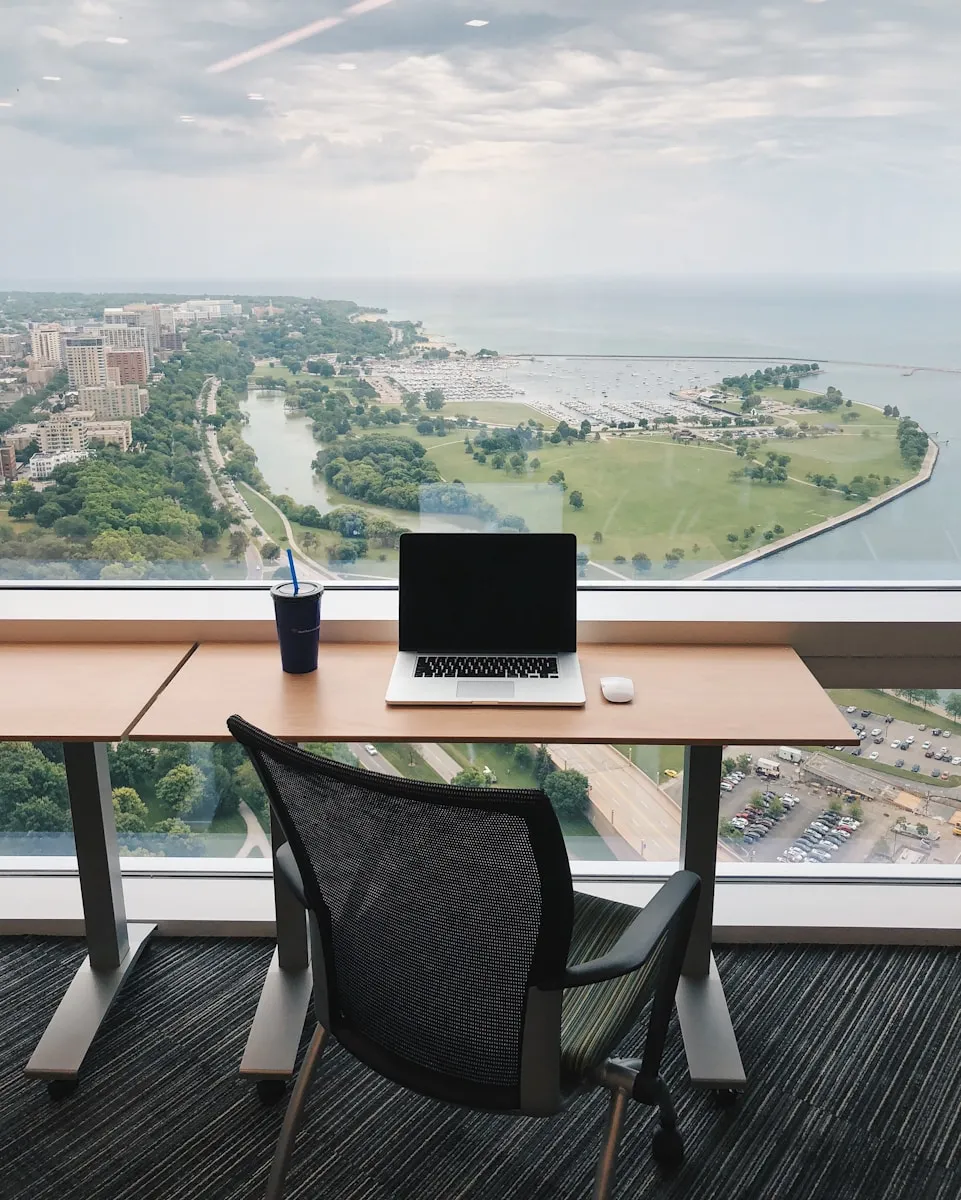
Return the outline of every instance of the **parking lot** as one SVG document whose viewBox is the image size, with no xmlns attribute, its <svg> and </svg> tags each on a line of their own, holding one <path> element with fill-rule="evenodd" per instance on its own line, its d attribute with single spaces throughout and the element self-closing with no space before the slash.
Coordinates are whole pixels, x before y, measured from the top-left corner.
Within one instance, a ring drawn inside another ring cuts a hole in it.
<svg viewBox="0 0 961 1200">
<path fill-rule="evenodd" d="M 918 783 L 927 780 L 933 793 L 942 789 L 930 782 L 933 778 L 946 776 L 961 785 L 961 737 L 948 731 L 933 732 L 939 728 L 937 717 L 932 717 L 932 725 L 915 724 L 897 720 L 886 723 L 884 715 L 846 706 L 842 710 L 851 725 L 865 731 L 860 747 L 845 751 L 861 765 L 868 766 L 874 761 L 901 768 L 919 776 Z M 948 759 L 933 757 L 943 751 L 947 751 Z"/>
</svg>

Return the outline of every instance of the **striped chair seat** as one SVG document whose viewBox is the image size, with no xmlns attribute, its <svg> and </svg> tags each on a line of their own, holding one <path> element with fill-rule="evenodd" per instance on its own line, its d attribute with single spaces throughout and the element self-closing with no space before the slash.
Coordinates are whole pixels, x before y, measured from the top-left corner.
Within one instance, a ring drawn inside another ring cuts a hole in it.
<svg viewBox="0 0 961 1200">
<path fill-rule="evenodd" d="M 663 942 L 640 970 L 616 979 L 564 990 L 561 1037 L 561 1068 L 564 1088 L 570 1090 L 582 1086 L 588 1073 L 610 1056 L 631 1030 L 654 991 Z M 573 965 L 600 957 L 610 950 L 641 909 L 614 901 L 574 892 L 574 920 L 568 962 Z"/>
</svg>

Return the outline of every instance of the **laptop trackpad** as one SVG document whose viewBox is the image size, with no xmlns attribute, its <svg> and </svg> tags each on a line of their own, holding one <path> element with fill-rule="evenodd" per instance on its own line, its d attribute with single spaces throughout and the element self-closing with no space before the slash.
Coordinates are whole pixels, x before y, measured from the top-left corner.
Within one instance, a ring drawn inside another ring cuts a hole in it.
<svg viewBox="0 0 961 1200">
<path fill-rule="evenodd" d="M 507 680 L 461 680 L 457 682 L 456 699 L 496 701 L 513 699 L 514 695 L 514 683 Z"/>
</svg>

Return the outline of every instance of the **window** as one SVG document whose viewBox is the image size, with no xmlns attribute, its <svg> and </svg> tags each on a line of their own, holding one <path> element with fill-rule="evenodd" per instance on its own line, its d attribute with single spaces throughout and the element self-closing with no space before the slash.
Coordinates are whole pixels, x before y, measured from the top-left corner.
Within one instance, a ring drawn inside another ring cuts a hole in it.
<svg viewBox="0 0 961 1200">
<path fill-rule="evenodd" d="M 457 10 L 391 1 L 335 6 L 320 21 L 297 0 L 248 4 L 241 15 L 148 2 L 128 14 L 48 0 L 41 20 L 25 5 L 0 13 L 0 34 L 16 59 L 0 83 L 0 125 L 6 165 L 0 220 L 8 231 L 0 306 L 0 580 L 10 584 L 267 583 L 286 576 L 289 549 L 302 576 L 373 586 L 396 578 L 399 534 L 406 529 L 569 530 L 577 535 L 582 583 L 629 590 L 719 579 L 731 584 L 938 582 L 961 577 L 960 412 L 957 73 L 961 12 L 950 3 L 763 7 L 748 20 L 740 3 L 573 6 L 558 1 Z M 952 744 L 875 742 L 877 711 L 896 712 L 897 729 L 952 719 L 949 691 L 855 700 L 873 713 L 856 768 L 869 814 L 832 860 L 948 862 L 955 798 Z M 113 749 L 114 787 L 135 791 L 118 802 L 128 850 L 230 856 L 259 847 L 257 790 L 224 747 L 138 748 L 138 785 Z M 599 779 L 609 770 L 659 806 L 678 796 L 677 750 L 599 746 L 606 766 L 548 750 L 573 856 L 654 861 L 672 846 Z M 784 760 L 776 747 L 730 747 L 753 764 L 721 797 L 724 852 L 745 865 L 788 856 L 801 820 L 850 803 L 829 770 L 854 769 L 849 751 Z M 397 769 L 444 778 L 452 765 L 514 781 L 532 776 L 538 747 L 434 747 L 430 753 L 384 746 L 377 753 Z M 62 837 L 43 787 L 7 806 L 2 836 Z M 759 790 L 757 814 L 786 803 L 768 833 L 752 839 L 740 812 Z M 758 782 L 756 760 L 784 763 L 777 788 Z M 775 793 L 786 779 L 802 797 L 794 807 Z M 895 787 L 921 805 L 887 803 Z M 588 776 L 587 803 L 568 770 Z"/>
</svg>

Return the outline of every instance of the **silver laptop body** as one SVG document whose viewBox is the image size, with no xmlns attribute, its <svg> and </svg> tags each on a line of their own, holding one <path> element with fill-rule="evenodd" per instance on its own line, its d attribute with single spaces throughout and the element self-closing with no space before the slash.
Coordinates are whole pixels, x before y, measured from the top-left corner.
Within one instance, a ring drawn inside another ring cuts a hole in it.
<svg viewBox="0 0 961 1200">
<path fill-rule="evenodd" d="M 388 704 L 582 706 L 586 700 L 576 649 L 576 540 L 572 534 L 405 534 L 400 538 L 399 648 L 386 696 Z"/>
</svg>

